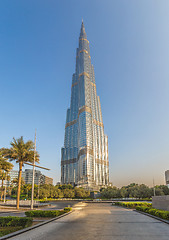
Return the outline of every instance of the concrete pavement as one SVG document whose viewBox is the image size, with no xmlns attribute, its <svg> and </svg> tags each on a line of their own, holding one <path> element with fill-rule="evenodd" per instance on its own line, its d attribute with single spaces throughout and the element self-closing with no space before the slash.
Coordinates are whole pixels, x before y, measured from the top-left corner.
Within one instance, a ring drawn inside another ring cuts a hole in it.
<svg viewBox="0 0 169 240">
<path fill-rule="evenodd" d="M 9 239 L 26 240 L 55 240 L 97 240 L 142 240 L 169 240 L 169 225 L 157 220 L 141 214 L 129 209 L 119 208 L 121 207 L 113 206 L 108 203 L 82 203 L 77 205 L 77 207 L 75 211 L 69 215 L 40 227 L 30 231 Z"/>
</svg>

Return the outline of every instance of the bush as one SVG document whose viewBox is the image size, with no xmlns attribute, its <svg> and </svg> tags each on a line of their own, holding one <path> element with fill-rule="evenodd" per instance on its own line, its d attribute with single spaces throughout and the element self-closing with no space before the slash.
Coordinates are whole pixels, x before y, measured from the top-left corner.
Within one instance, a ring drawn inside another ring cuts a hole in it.
<svg viewBox="0 0 169 240">
<path fill-rule="evenodd" d="M 25 212 L 25 215 L 29 217 L 54 217 L 59 216 L 60 212 L 59 210 L 54 210 L 50 211 L 46 210 L 47 211 L 39 210 L 32 210 L 34 211 L 29 211 Z"/>
<path fill-rule="evenodd" d="M 28 227 L 32 225 L 32 218 L 28 217 L 14 217 L 11 216 L 7 217 L 0 217 L 0 227 L 7 227 L 12 226 L 14 227 L 19 226 L 24 227 L 22 228 Z"/>
<path fill-rule="evenodd" d="M 135 208 L 139 206 L 151 207 L 153 205 L 151 203 L 143 202 L 115 202 L 115 205 L 121 206 L 129 208 Z"/>
<path fill-rule="evenodd" d="M 71 209 L 71 208 L 66 207 L 66 208 L 63 209 L 65 210 L 47 210 L 45 211 L 41 210 L 37 210 L 29 211 L 25 212 L 25 215 L 28 217 L 51 217 L 51 218 L 59 216 L 72 210 Z"/>
<path fill-rule="evenodd" d="M 72 208 L 70 207 L 65 207 L 64 210 L 66 212 L 68 212 L 72 210 Z"/>
<path fill-rule="evenodd" d="M 18 226 L 16 227 L 0 227 L 0 237 L 4 236 L 5 235 L 19 230 L 24 229 L 22 227 Z"/>
<path fill-rule="evenodd" d="M 157 209 L 152 208 L 150 209 L 149 209 L 148 213 L 152 215 L 156 216 L 157 212 Z"/>
<path fill-rule="evenodd" d="M 140 207 L 136 207 L 136 210 L 142 211 L 158 217 L 164 219 L 169 220 L 169 211 L 160 210 L 152 208 Z"/>
<path fill-rule="evenodd" d="M 144 211 L 142 212 L 147 212 L 148 213 L 150 209 L 151 209 L 153 208 L 143 206 L 139 206 L 135 208 L 137 209 L 135 210 Z"/>
</svg>

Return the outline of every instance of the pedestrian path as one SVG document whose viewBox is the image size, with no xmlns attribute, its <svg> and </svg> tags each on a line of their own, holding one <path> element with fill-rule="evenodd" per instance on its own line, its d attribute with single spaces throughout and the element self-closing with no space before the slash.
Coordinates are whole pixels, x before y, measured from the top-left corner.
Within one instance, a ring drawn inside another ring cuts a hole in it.
<svg viewBox="0 0 169 240">
<path fill-rule="evenodd" d="M 52 240 L 56 239 L 59 240 L 75 240 L 73 239 L 82 240 L 169 240 L 169 225 L 162 222 L 129 209 L 126 209 L 115 206 L 113 206 L 109 203 L 100 203 L 92 204 L 88 203 L 77 206 L 77 209 L 70 214 L 64 217 L 40 227 L 10 239 L 25 240 L 47 240 L 45 239 Z"/>
</svg>

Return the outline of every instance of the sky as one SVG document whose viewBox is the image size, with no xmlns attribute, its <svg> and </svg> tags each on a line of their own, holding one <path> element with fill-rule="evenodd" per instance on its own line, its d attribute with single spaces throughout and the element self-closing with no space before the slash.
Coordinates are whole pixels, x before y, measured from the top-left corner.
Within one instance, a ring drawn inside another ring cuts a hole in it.
<svg viewBox="0 0 169 240">
<path fill-rule="evenodd" d="M 169 36 L 169 1 L 165 0 L 119 0 L 82 0 L 31 0 L 27 1 L 17 0 L 0 1 L 0 133 L 0 147 L 9 147 L 13 137 L 18 138 L 23 135 L 25 141 L 34 139 L 35 127 L 37 131 L 37 149 L 40 155 L 40 165 L 52 169 L 48 172 L 42 171 L 46 175 L 54 178 L 54 183 L 60 181 L 61 148 L 64 142 L 64 132 L 66 117 L 66 111 L 70 103 L 72 75 L 75 71 L 76 50 L 78 43 L 82 18 L 90 45 L 91 60 L 95 70 L 97 93 L 100 97 L 105 132 L 108 136 L 109 144 L 110 180 L 114 185 L 120 187 L 134 182 L 139 184 L 143 183 L 152 186 L 154 180 L 156 185 L 164 184 L 164 173 L 169 167 Z M 17 164 L 14 169 L 18 169 Z"/>
</svg>

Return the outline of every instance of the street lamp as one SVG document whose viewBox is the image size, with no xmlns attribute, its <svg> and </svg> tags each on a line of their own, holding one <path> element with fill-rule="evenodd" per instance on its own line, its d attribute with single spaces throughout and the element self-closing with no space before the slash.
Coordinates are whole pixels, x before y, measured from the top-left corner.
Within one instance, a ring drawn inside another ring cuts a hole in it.
<svg viewBox="0 0 169 240">
<path fill-rule="evenodd" d="M 35 131 L 35 137 L 34 152 L 34 160 L 33 164 L 29 163 L 24 163 L 31 166 L 33 166 L 32 182 L 32 186 L 31 201 L 31 209 L 33 209 L 33 205 L 34 191 L 34 186 L 35 172 L 35 167 L 40 168 L 46 170 L 51 170 L 47 168 L 41 166 L 35 165 L 36 153 L 36 128 Z"/>
</svg>

